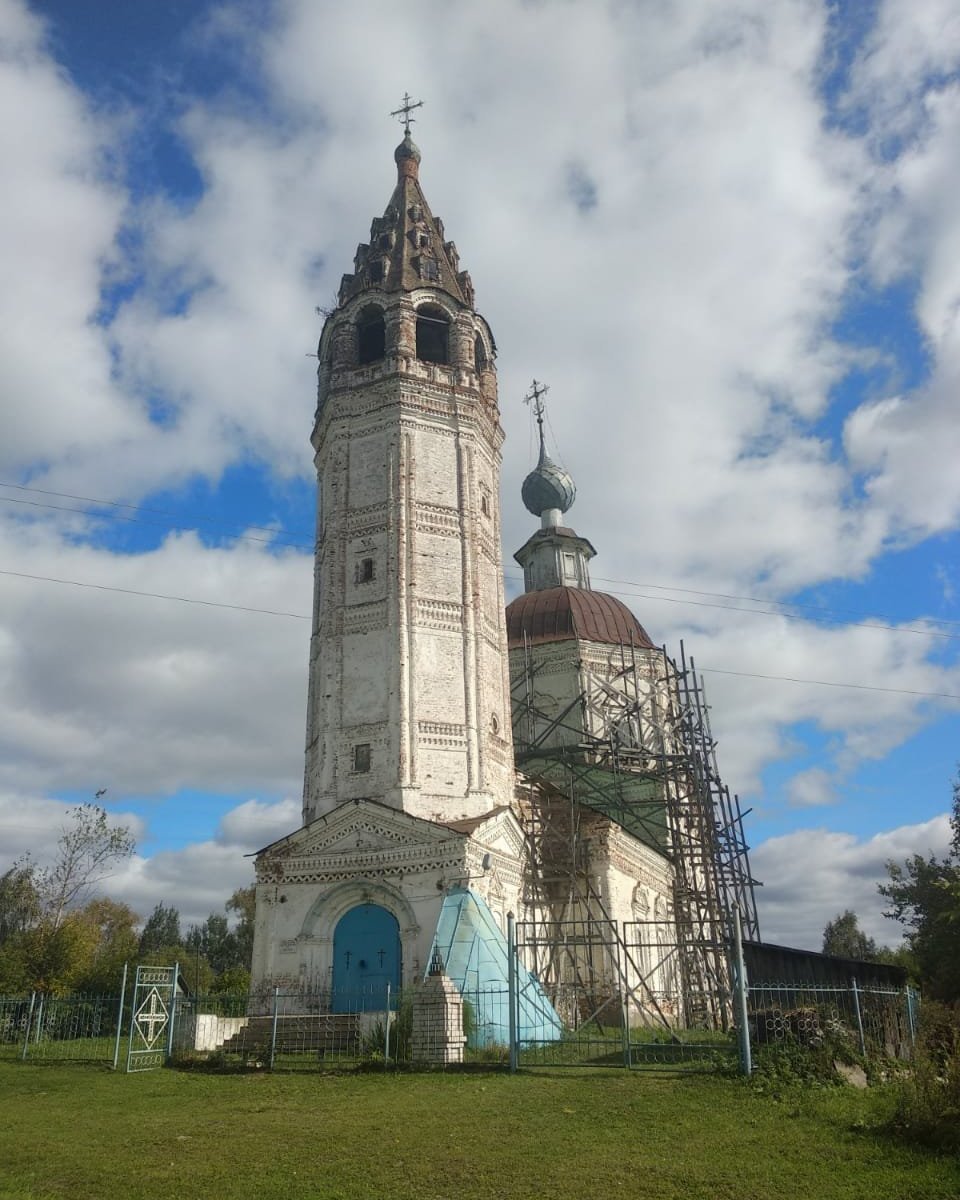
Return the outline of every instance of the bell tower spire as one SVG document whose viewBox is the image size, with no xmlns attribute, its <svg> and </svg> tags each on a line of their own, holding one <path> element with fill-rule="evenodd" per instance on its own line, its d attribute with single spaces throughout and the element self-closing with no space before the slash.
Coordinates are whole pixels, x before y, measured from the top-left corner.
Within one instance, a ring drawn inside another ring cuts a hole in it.
<svg viewBox="0 0 960 1200">
<path fill-rule="evenodd" d="M 397 182 L 382 216 L 376 217 L 340 287 L 337 308 L 326 318 L 318 349 L 318 406 L 312 438 L 319 481 L 314 616 L 311 648 L 303 818 L 305 824 L 350 799 L 369 798 L 439 822 L 475 818 L 512 800 L 513 769 L 500 537 L 499 480 L 503 434 L 498 417 L 494 337 L 474 305 L 473 287 L 439 218 L 433 215 L 418 180 L 421 155 L 410 134 L 411 112 L 423 104 L 406 95 L 398 111 L 405 135 L 395 152 Z"/>
</svg>

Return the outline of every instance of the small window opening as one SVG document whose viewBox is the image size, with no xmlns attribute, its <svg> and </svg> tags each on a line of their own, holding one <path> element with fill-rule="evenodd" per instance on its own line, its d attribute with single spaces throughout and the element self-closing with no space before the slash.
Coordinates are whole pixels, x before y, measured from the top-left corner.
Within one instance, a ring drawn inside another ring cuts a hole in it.
<svg viewBox="0 0 960 1200">
<path fill-rule="evenodd" d="M 374 559 L 368 557 L 360 560 L 356 565 L 355 580 L 358 584 L 374 581 L 375 576 Z"/>
<path fill-rule="evenodd" d="M 431 305 L 418 309 L 416 328 L 416 353 L 418 360 L 444 364 L 448 362 L 449 330 L 449 320 L 441 308 Z"/>
<path fill-rule="evenodd" d="M 358 322 L 358 361 L 361 365 L 377 361 L 383 358 L 385 354 L 385 327 L 384 318 L 381 310 L 377 308 L 367 308 L 361 312 Z"/>
<path fill-rule="evenodd" d="M 476 370 L 481 371 L 485 370 L 488 364 L 486 349 L 482 337 L 478 334 L 475 339 L 474 349 Z"/>
<path fill-rule="evenodd" d="M 353 770 L 357 773 L 365 773 L 370 771 L 371 763 L 371 744 L 356 744 L 353 748 Z"/>
</svg>

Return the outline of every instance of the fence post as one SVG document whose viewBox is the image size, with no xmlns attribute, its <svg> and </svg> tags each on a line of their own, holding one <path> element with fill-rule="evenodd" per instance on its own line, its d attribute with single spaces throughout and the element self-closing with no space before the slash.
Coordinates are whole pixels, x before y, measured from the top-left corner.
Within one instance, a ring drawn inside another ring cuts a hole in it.
<svg viewBox="0 0 960 1200">
<path fill-rule="evenodd" d="M 269 1068 L 272 1072 L 274 1066 L 276 1047 L 278 1020 L 279 996 L 279 986 L 274 988 L 274 996 L 273 1013 L 269 1062 Z"/>
<path fill-rule="evenodd" d="M 742 925 L 739 907 L 734 907 L 734 979 L 736 1020 L 741 1074 L 748 1076 L 752 1073 L 752 1060 L 747 1009 L 747 981 L 742 942 Z"/>
<path fill-rule="evenodd" d="M 513 913 L 509 912 L 507 916 L 508 956 L 508 1027 L 509 1049 L 509 1071 L 515 1074 L 518 1064 L 517 1013 L 517 976 L 515 919 Z"/>
<path fill-rule="evenodd" d="M 858 988 L 856 978 L 851 976 L 851 988 L 853 996 L 854 1009 L 858 1032 L 861 1054 L 866 1058 L 866 1051 L 865 1036 Z"/>
<path fill-rule="evenodd" d="M 180 974 L 179 969 L 179 961 L 174 966 L 173 985 L 170 1010 L 166 1057 L 168 1062 L 172 1058 L 173 1052 L 175 1025 L 177 1014 L 177 991 Z"/>
<path fill-rule="evenodd" d="M 31 993 L 30 1005 L 28 1012 L 23 1048 L 21 1057 L 24 1061 L 27 1057 L 29 1041 L 36 996 L 35 991 Z"/>
<path fill-rule="evenodd" d="M 113 1069 L 117 1071 L 118 1065 L 119 1053 L 123 1021 L 123 1012 L 128 971 L 128 963 L 124 963 L 120 997 L 117 1014 L 117 1029 L 116 1033 L 113 1063 Z"/>
<path fill-rule="evenodd" d="M 389 1065 L 390 1049 L 391 1017 L 391 985 L 388 980 L 386 987 L 385 1037 L 385 1048 L 384 1053 L 385 1071 Z"/>
<path fill-rule="evenodd" d="M 45 993 L 41 992 L 39 998 L 39 1003 L 36 1012 L 35 1035 L 34 1040 L 38 1045 L 41 1039 L 46 998 Z"/>
<path fill-rule="evenodd" d="M 916 1041 L 916 1026 L 913 989 L 907 984 L 905 988 L 906 1007 L 908 1027 L 910 1036 L 911 1047 L 915 1049 Z"/>
</svg>

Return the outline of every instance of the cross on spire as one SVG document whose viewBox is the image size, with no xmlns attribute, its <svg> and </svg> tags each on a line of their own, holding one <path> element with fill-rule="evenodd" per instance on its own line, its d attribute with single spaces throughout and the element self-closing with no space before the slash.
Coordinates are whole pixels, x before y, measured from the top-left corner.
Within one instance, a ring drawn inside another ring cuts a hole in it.
<svg viewBox="0 0 960 1200">
<path fill-rule="evenodd" d="M 545 408 L 543 398 L 550 388 L 534 379 L 530 391 L 524 398 L 525 404 L 532 404 L 534 414 L 538 424 L 541 459 L 545 453 L 544 428 L 544 420 Z"/>
<path fill-rule="evenodd" d="M 534 378 L 530 392 L 524 398 L 524 402 L 533 405 L 533 410 L 537 421 L 542 433 L 543 422 L 545 409 L 543 399 L 544 395 L 549 391 L 549 386 L 540 383 Z"/>
<path fill-rule="evenodd" d="M 404 123 L 405 134 L 409 135 L 410 131 L 410 125 L 415 121 L 410 115 L 412 110 L 423 106 L 423 101 L 412 102 L 409 94 L 405 92 L 401 106 L 397 110 L 393 110 L 390 115 L 396 117 Z"/>
</svg>

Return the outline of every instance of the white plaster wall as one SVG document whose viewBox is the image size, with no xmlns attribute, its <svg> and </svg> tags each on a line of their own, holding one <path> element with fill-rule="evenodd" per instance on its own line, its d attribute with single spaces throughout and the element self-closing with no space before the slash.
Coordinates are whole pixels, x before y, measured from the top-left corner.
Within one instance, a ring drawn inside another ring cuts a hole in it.
<svg viewBox="0 0 960 1200">
<path fill-rule="evenodd" d="M 476 816 L 509 801 L 513 787 L 505 651 L 499 504 L 500 431 L 494 405 L 480 397 L 478 376 L 471 370 L 426 364 L 398 355 L 359 370 L 324 369 L 314 439 L 319 485 L 315 626 L 311 650 L 303 821 L 334 810 L 346 797 L 371 796 L 416 814 L 452 820 Z M 375 748 L 370 770 L 362 780 L 352 770 L 354 742 Z M 357 567 L 366 557 L 374 561 L 374 579 L 363 582 Z M 438 298 L 425 288 L 424 294 L 394 301 L 398 313 L 420 298 Z M 388 303 L 387 325 L 398 318 Z"/>
</svg>

